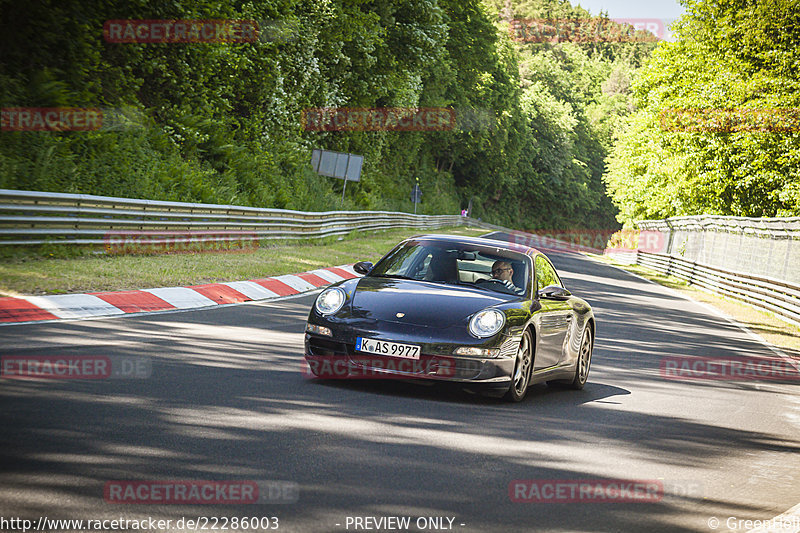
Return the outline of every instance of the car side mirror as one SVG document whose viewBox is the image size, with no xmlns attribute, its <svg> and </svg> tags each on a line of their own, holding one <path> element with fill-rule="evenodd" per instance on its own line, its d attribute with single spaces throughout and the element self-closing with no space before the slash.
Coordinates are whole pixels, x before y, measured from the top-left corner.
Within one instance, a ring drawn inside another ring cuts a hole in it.
<svg viewBox="0 0 800 533">
<path fill-rule="evenodd" d="M 570 291 L 562 287 L 555 285 L 550 285 L 538 291 L 537 294 L 538 298 L 553 300 L 567 300 L 571 295 Z"/>
<path fill-rule="evenodd" d="M 353 266 L 353 270 L 358 273 L 364 275 L 368 274 L 373 267 L 373 263 L 365 261 L 361 261 L 354 264 Z"/>
</svg>

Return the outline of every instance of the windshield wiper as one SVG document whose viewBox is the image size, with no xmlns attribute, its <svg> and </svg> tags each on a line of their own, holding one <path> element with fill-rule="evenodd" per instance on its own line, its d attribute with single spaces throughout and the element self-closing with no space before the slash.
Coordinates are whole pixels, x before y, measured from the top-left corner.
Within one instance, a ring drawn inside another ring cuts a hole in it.
<svg viewBox="0 0 800 533">
<path fill-rule="evenodd" d="M 388 278 L 401 279 L 415 280 L 415 278 L 414 278 L 399 274 L 371 274 L 370 277 Z"/>
<path fill-rule="evenodd" d="M 431 283 L 433 283 L 449 285 L 468 286 L 472 286 L 472 284 L 458 280 L 422 280 Z"/>
</svg>

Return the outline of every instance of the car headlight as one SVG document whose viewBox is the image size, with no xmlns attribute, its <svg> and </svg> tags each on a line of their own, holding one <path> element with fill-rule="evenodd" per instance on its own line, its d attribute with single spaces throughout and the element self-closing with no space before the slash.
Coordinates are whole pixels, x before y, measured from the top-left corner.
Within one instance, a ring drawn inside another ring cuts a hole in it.
<svg viewBox="0 0 800 533">
<path fill-rule="evenodd" d="M 319 295 L 314 305 L 317 312 L 323 315 L 328 315 L 337 312 L 344 304 L 346 297 L 344 290 L 337 287 L 326 289 Z"/>
<path fill-rule="evenodd" d="M 472 335 L 480 338 L 492 336 L 501 330 L 505 324 L 505 314 L 495 309 L 486 309 L 475 314 L 470 321 L 469 326 L 469 330 Z"/>
</svg>

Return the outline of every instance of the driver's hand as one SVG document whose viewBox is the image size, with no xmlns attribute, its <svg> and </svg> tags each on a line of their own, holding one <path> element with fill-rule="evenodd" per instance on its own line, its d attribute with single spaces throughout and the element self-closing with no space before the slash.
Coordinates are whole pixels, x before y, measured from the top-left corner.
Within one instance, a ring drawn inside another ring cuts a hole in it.
<svg viewBox="0 0 800 533">
<path fill-rule="evenodd" d="M 524 289 L 516 287 L 510 280 L 502 280 L 504 285 L 509 289 L 516 293 L 517 294 L 522 294 L 524 293 Z"/>
</svg>

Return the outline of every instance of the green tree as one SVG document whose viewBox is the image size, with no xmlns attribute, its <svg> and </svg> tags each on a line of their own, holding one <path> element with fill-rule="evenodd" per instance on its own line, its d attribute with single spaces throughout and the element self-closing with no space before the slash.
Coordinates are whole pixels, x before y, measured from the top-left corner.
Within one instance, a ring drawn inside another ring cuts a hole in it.
<svg viewBox="0 0 800 533">
<path fill-rule="evenodd" d="M 687 1 L 687 14 L 677 23 L 677 42 L 661 44 L 633 82 L 633 94 L 638 111 L 620 127 L 605 179 L 615 203 L 620 207 L 620 221 L 706 213 L 743 216 L 786 216 L 800 214 L 800 119 L 795 111 L 800 101 L 800 86 L 795 74 L 800 63 L 800 10 L 792 0 L 765 0 L 757 1 Z M 780 132 L 758 123 L 793 114 L 795 118 Z M 751 110 L 750 117 L 738 124 L 736 116 L 748 116 L 740 110 Z M 685 117 L 682 123 L 674 121 L 677 116 Z"/>
</svg>

